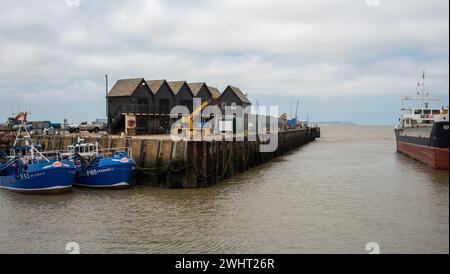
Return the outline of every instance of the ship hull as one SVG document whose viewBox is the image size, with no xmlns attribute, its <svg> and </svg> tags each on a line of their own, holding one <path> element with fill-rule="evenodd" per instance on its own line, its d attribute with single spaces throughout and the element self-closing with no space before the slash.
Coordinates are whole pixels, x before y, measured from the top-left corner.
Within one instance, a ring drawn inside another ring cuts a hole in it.
<svg viewBox="0 0 450 274">
<path fill-rule="evenodd" d="M 410 157 L 420 161 L 436 169 L 449 170 L 449 159 L 448 161 L 449 153 L 449 148 L 438 148 L 419 145 L 397 141 L 397 152 L 404 154 Z"/>
<path fill-rule="evenodd" d="M 407 155 L 410 157 L 420 161 L 436 169 L 445 170 L 449 170 L 449 136 L 448 132 L 449 124 L 447 121 L 442 123 L 435 123 L 431 131 L 429 136 L 417 136 L 419 134 L 412 134 L 416 136 L 412 136 L 397 129 L 395 130 L 396 136 L 397 152 Z M 410 130 L 411 134 L 415 132 Z"/>
</svg>

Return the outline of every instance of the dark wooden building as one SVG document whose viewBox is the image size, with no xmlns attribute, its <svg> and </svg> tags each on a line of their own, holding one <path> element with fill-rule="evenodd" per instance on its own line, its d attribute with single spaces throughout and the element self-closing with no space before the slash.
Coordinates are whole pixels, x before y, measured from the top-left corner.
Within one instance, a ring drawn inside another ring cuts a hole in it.
<svg viewBox="0 0 450 274">
<path fill-rule="evenodd" d="M 187 107 L 191 113 L 193 110 L 193 98 L 200 98 L 203 104 L 206 100 L 210 105 L 214 105 L 224 110 L 226 106 L 241 106 L 244 108 L 252 104 L 239 88 L 232 86 L 228 86 L 221 95 L 219 89 L 209 86 L 205 82 L 195 83 L 188 83 L 185 81 L 176 81 L 168 82 L 165 80 L 154 80 L 146 81 L 142 78 L 118 80 L 110 91 L 107 96 L 108 114 L 108 128 L 110 133 L 116 134 L 122 132 L 134 134 L 169 133 L 172 125 L 179 116 L 171 117 L 170 114 L 172 108 L 177 105 L 182 105 Z M 243 118 L 247 121 L 248 117 Z M 232 123 L 236 124 L 236 120 Z"/>
<path fill-rule="evenodd" d="M 111 133 L 116 134 L 125 131 L 126 126 L 125 121 L 125 117 L 131 116 L 135 119 L 136 127 L 132 130 L 137 134 L 162 133 L 168 133 L 173 122 L 170 118 L 170 110 L 175 104 L 175 97 L 168 83 L 164 80 L 158 80 L 146 81 L 142 78 L 128 79 L 118 80 L 107 96 L 108 108 L 108 128 Z"/>
<path fill-rule="evenodd" d="M 244 113 L 240 114 L 241 112 L 235 107 L 239 106 L 245 109 L 246 107 L 251 105 L 251 103 L 247 97 L 239 88 L 229 85 L 222 93 L 217 102 L 218 105 L 222 111 L 224 121 L 225 120 L 232 121 L 232 128 L 233 134 L 239 133 L 243 133 L 247 134 L 249 127 L 249 113 Z M 226 107 L 231 107 L 231 111 L 236 112 L 232 115 L 227 115 Z M 239 116 L 243 114 L 243 117 Z"/>
<path fill-rule="evenodd" d="M 148 115 L 153 112 L 154 97 L 146 82 L 143 78 L 137 78 L 133 79 L 126 79 L 118 80 L 116 83 L 107 95 L 108 121 L 108 126 L 111 133 L 116 133 L 124 131 L 125 127 L 125 113 L 136 113 Z"/>
<path fill-rule="evenodd" d="M 251 103 L 247 97 L 239 88 L 232 86 L 229 85 L 222 93 L 218 99 L 217 102 L 221 109 L 225 109 L 226 106 L 240 106 L 244 108 L 251 105 Z"/>
<path fill-rule="evenodd" d="M 221 92 L 216 88 L 215 87 L 207 86 L 213 98 L 213 102 L 212 103 L 216 105 L 217 105 L 217 101 L 220 96 L 221 96 Z"/>
<path fill-rule="evenodd" d="M 175 96 L 166 80 L 151 80 L 146 82 L 154 96 L 155 113 L 160 114 L 169 114 L 171 109 L 175 104 Z"/>
<path fill-rule="evenodd" d="M 185 106 L 190 110 L 188 111 L 192 112 L 193 106 L 193 101 L 192 101 L 194 96 L 189 86 L 186 81 L 173 81 L 168 83 L 172 91 L 175 96 L 175 105 Z"/>
<path fill-rule="evenodd" d="M 188 84 L 193 94 L 194 98 L 200 98 L 202 102 L 208 101 L 212 102 L 220 96 L 220 92 L 217 94 L 215 90 L 213 90 L 209 87 L 204 82 L 201 82 L 197 83 L 190 83 Z"/>
<path fill-rule="evenodd" d="M 168 133 L 174 121 L 175 120 L 170 118 L 170 113 L 171 109 L 175 106 L 176 100 L 175 96 L 166 80 L 152 80 L 146 81 L 154 97 L 154 107 L 155 113 L 154 118 L 152 122 L 152 132 L 159 133 Z"/>
</svg>

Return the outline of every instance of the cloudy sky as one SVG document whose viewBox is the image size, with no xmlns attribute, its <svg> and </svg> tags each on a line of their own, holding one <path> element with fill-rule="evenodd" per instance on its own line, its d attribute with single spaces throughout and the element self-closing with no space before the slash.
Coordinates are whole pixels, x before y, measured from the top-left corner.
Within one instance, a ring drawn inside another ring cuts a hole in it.
<svg viewBox="0 0 450 274">
<path fill-rule="evenodd" d="M 427 70 L 427 81 L 434 96 L 444 97 L 444 104 L 448 106 L 449 74 L 449 0 L 245 0 L 173 0 L 169 1 L 147 0 L 116 1 L 96 0 L 66 0 L 12 1 L 0 0 L 0 120 L 5 120 L 13 111 L 31 109 L 33 119 L 58 120 L 66 118 L 72 121 L 91 120 L 105 116 L 105 74 L 110 75 L 110 86 L 119 78 L 135 78 L 202 81 L 222 89 L 228 84 L 239 86 L 255 103 L 257 99 L 260 105 L 278 104 L 281 112 L 290 112 L 291 101 L 300 100 L 300 115 L 303 119 L 307 112 L 312 120 L 342 120 L 365 124 L 393 124 L 397 120 L 400 96 L 413 95 L 422 70 Z"/>
</svg>

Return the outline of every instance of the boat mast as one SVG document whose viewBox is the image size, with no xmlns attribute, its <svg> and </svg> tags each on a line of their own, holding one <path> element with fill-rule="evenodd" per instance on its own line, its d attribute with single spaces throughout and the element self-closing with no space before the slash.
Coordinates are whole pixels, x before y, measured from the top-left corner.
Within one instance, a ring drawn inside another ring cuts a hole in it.
<svg viewBox="0 0 450 274">
<path fill-rule="evenodd" d="M 17 114 L 12 113 L 15 115 L 15 119 L 20 122 L 18 129 L 18 131 L 14 142 L 13 147 L 17 146 L 19 140 L 29 138 L 27 139 L 31 139 L 31 137 L 27 129 L 26 128 L 27 116 L 31 113 L 25 112 L 20 112 Z M 22 132 L 22 128 L 26 135 L 25 134 L 24 138 L 20 138 Z"/>
<path fill-rule="evenodd" d="M 31 159 L 35 159 L 36 157 L 35 153 L 36 154 L 38 155 L 48 162 L 50 162 L 41 152 L 34 147 L 33 141 L 30 132 L 28 131 L 26 123 L 27 123 L 27 116 L 32 113 L 26 112 L 21 112 L 15 117 L 20 123 L 18 129 L 17 135 L 14 142 L 13 147 L 17 146 L 20 140 L 25 140 L 26 144 L 26 145 L 30 147 L 30 153 Z M 23 138 L 21 138 L 21 137 L 23 131 Z"/>
</svg>

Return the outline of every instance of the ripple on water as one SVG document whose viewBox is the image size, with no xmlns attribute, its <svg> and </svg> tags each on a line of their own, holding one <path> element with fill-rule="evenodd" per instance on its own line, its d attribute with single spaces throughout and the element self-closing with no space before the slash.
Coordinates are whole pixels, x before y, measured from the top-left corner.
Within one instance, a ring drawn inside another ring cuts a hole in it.
<svg viewBox="0 0 450 274">
<path fill-rule="evenodd" d="M 0 191 L 0 252 L 63 253 L 66 242 L 76 241 L 81 245 L 81 252 L 88 253 L 308 253 L 363 253 L 366 242 L 376 241 L 380 244 L 382 252 L 397 253 L 449 253 L 449 198 L 448 172 L 434 170 L 405 156 L 395 153 L 395 143 L 392 127 L 323 127 L 322 138 L 286 155 L 212 187 L 201 189 L 173 190 L 139 186 L 123 191 L 100 191 L 77 189 L 67 195 L 53 196 L 26 196 Z"/>
</svg>

